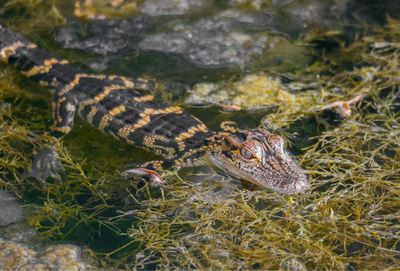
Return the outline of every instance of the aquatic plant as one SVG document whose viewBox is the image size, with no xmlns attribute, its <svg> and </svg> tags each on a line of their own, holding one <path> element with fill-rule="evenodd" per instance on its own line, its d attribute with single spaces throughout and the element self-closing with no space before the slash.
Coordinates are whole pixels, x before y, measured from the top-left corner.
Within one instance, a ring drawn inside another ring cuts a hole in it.
<svg viewBox="0 0 400 271">
<path fill-rule="evenodd" d="M 23 78 L 9 67 L 0 66 L 0 187 L 14 191 L 32 211 L 29 215 L 28 222 L 37 229 L 43 239 L 76 241 L 90 248 L 103 265 L 143 269 L 203 268 L 228 269 L 377 269 L 396 270 L 400 268 L 399 226 L 400 134 L 399 74 L 400 22 L 389 18 L 386 28 L 348 45 L 340 45 L 336 50 L 327 53 L 311 66 L 294 74 L 298 78 L 318 78 L 320 88 L 312 90 L 313 100 L 302 100 L 296 110 L 280 109 L 264 117 L 270 124 L 283 130 L 295 122 L 318 115 L 319 111 L 310 105 L 348 99 L 360 94 L 369 96 L 353 110 L 353 114 L 336 125 L 320 124 L 322 128 L 299 155 L 298 160 L 309 176 L 311 187 L 307 193 L 289 196 L 245 186 L 238 181 L 219 175 L 207 168 L 195 168 L 170 173 L 169 183 L 161 187 L 149 185 L 139 180 L 123 179 L 119 174 L 121 165 L 151 158 L 149 154 L 108 138 L 79 121 L 73 131 L 63 142 L 55 142 L 45 133 L 51 121 L 50 94 L 41 87 Z M 45 186 L 36 180 L 25 177 L 35 150 L 45 147 L 53 144 L 65 168 L 65 177 L 62 184 L 49 179 Z M 39 5 L 42 1 L 8 1 L 10 7 L 17 3 L 31 3 Z M 304 127 L 298 126 L 294 132 L 300 133 Z"/>
</svg>

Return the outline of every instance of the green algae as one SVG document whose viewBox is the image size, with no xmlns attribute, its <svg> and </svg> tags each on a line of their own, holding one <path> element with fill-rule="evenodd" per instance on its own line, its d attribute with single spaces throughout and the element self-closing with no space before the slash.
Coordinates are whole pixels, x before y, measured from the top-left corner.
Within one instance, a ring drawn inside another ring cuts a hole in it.
<svg viewBox="0 0 400 271">
<path fill-rule="evenodd" d="M 320 61 L 291 76 L 301 79 L 305 87 L 300 91 L 294 91 L 275 81 L 269 84 L 274 95 L 266 95 L 261 104 L 254 96 L 272 79 L 261 72 L 248 81 L 244 80 L 231 83 L 237 91 L 231 93 L 228 100 L 235 101 L 241 105 L 278 106 L 263 119 L 275 127 L 285 127 L 303 118 L 316 115 L 323 106 L 335 101 L 349 99 L 360 94 L 369 95 L 367 101 L 353 109 L 353 113 L 337 127 L 321 132 L 297 159 L 310 177 L 311 189 L 305 194 L 288 196 L 244 186 L 239 181 L 218 175 L 210 169 L 200 168 L 189 169 L 170 173 L 170 182 L 162 187 L 154 187 L 137 180 L 122 179 L 119 174 L 122 165 L 151 159 L 152 155 L 115 141 L 78 121 L 74 131 L 62 142 L 54 142 L 46 133 L 51 122 L 50 94 L 37 85 L 26 80 L 10 68 L 1 65 L 0 85 L 0 186 L 14 191 L 33 210 L 28 219 L 30 224 L 36 227 L 44 239 L 76 241 L 91 248 L 99 260 L 99 264 L 142 269 L 204 268 L 223 269 L 375 269 L 396 270 L 400 268 L 399 232 L 400 216 L 399 209 L 400 151 L 399 74 L 400 22 L 390 19 L 386 28 L 327 55 Z M 50 144 L 54 146 L 66 170 L 66 177 L 61 185 L 50 179 L 45 187 L 35 180 L 24 177 L 35 151 Z M 364 63 L 345 70 L 341 69 L 345 63 Z M 42 1 L 27 2 L 39 5 Z M 283 101 L 287 106 L 279 106 Z"/>
<path fill-rule="evenodd" d="M 255 10 L 259 11 L 260 10 L 265 9 L 271 6 L 271 0 L 233 0 L 231 5 L 245 9 Z"/>
<path fill-rule="evenodd" d="M 59 3 L 59 1 L 51 0 L 8 0 L 0 6 L 0 16 L 2 17 L 2 21 L 5 25 L 14 29 L 22 34 L 30 34 L 36 31 L 41 31 L 65 23 L 65 17 L 61 14 L 61 10 L 66 11 L 70 9 L 69 5 Z"/>
<path fill-rule="evenodd" d="M 138 6 L 141 1 L 134 0 L 129 1 L 121 0 L 112 0 L 114 1 L 104 0 L 97 1 L 89 0 L 75 1 L 74 11 L 74 15 L 77 17 L 86 19 L 91 18 L 108 18 L 119 17 L 123 16 L 134 15 L 137 11 Z"/>
<path fill-rule="evenodd" d="M 222 105 L 235 107 L 236 106 L 242 109 L 246 109 L 253 110 L 261 107 L 262 108 L 283 104 L 290 106 L 296 102 L 296 96 L 289 93 L 281 83 L 276 79 L 263 74 L 254 74 L 245 76 L 242 80 L 233 83 L 229 82 L 223 85 L 222 87 L 215 84 L 207 83 L 200 83 L 195 85 L 186 101 L 188 103 L 213 103 L 218 105 Z"/>
</svg>

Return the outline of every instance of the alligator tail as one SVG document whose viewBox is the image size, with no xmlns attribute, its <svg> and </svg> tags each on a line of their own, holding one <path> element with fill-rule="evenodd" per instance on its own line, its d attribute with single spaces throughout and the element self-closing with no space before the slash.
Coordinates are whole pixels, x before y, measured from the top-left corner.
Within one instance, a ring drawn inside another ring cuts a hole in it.
<svg viewBox="0 0 400 271">
<path fill-rule="evenodd" d="M 63 85 L 71 81 L 79 71 L 79 69 L 69 64 L 67 60 L 62 60 L 55 58 L 47 52 L 11 30 L 0 25 L 0 61 L 14 66 L 27 76 L 32 78 L 40 82 L 45 85 L 49 85 L 54 86 Z"/>
</svg>

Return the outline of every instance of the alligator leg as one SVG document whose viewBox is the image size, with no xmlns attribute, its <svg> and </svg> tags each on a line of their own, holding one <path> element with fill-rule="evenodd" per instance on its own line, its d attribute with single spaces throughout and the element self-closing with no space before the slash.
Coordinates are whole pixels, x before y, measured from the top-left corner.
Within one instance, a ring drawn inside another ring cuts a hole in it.
<svg viewBox="0 0 400 271">
<path fill-rule="evenodd" d="M 60 183 L 65 175 L 65 172 L 59 157 L 53 146 L 47 146 L 40 149 L 33 159 L 31 171 L 26 176 L 37 178 L 45 187 L 46 181 L 49 177 L 53 178 Z M 53 98 L 53 111 L 54 123 L 50 132 L 55 140 L 59 140 L 69 133 L 73 126 L 73 122 L 78 102 L 76 98 L 72 93 L 68 93 L 67 95 L 63 96 L 58 95 L 59 90 Z"/>
<path fill-rule="evenodd" d="M 37 152 L 33 159 L 31 169 L 26 173 L 26 177 L 32 177 L 40 181 L 42 187 L 46 187 L 46 181 L 49 177 L 54 178 L 56 182 L 61 183 L 63 178 L 65 177 L 65 171 L 63 167 L 59 157 L 55 150 L 51 147 L 44 147 Z"/>
<path fill-rule="evenodd" d="M 57 91 L 53 98 L 52 107 L 53 105 L 53 119 L 54 123 L 53 124 L 51 133 L 55 138 L 60 139 L 62 138 L 71 131 L 73 127 L 75 114 L 77 109 L 78 101 L 74 93 L 70 92 L 65 95 L 59 95 L 60 91 Z"/>
</svg>

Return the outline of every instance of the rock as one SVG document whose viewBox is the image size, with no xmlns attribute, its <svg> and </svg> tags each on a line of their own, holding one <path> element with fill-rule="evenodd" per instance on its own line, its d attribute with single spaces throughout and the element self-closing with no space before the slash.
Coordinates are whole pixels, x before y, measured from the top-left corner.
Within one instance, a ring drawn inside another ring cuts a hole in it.
<svg viewBox="0 0 400 271">
<path fill-rule="evenodd" d="M 24 245 L 19 244 L 12 242 L 8 242 L 0 239 L 0 270 L 15 270 L 25 265 L 34 259 L 36 255 L 35 251 Z"/>
<path fill-rule="evenodd" d="M 56 34 L 55 40 L 59 42 L 62 47 L 66 48 L 79 49 L 90 53 L 94 53 L 102 55 L 114 54 L 134 49 L 138 38 L 140 34 L 146 31 L 150 23 L 149 19 L 145 16 L 136 16 L 131 18 L 115 20 L 109 19 L 95 19 L 90 21 L 86 24 L 77 20 L 71 19 L 68 26 L 60 28 Z"/>
<path fill-rule="evenodd" d="M 165 19 L 164 28 L 156 30 L 152 29 L 152 34 L 147 34 L 152 23 L 152 18 L 141 16 L 117 20 L 107 20 L 95 19 L 85 23 L 75 20 L 71 20 L 69 26 L 60 28 L 55 39 L 65 48 L 81 49 L 87 52 L 103 55 L 118 54 L 137 49 L 142 52 L 150 52 L 155 51 L 173 55 L 179 55 L 185 60 L 202 67 L 225 67 L 240 66 L 257 59 L 267 51 L 275 50 L 284 46 L 291 48 L 295 47 L 283 36 L 269 33 L 264 27 L 269 18 L 264 13 L 235 10 L 226 10 L 211 17 L 200 19 L 196 21 L 186 20 L 171 20 Z"/>
<path fill-rule="evenodd" d="M 254 13 L 247 13 L 235 10 L 229 10 L 220 13 L 210 18 L 201 19 L 193 23 L 183 22 L 179 22 L 172 27 L 172 31 L 167 31 L 147 36 L 139 43 L 139 48 L 144 51 L 157 51 L 170 54 L 179 54 L 187 60 L 200 66 L 213 67 L 242 65 L 256 58 L 269 49 L 280 43 L 284 38 L 260 30 L 264 17 Z"/>
<path fill-rule="evenodd" d="M 286 106 L 293 105 L 296 101 L 296 97 L 287 90 L 286 86 L 282 84 L 278 78 L 276 78 L 262 74 L 252 74 L 246 76 L 240 81 L 229 84 L 230 85 L 224 84 L 219 85 L 214 83 L 200 83 L 195 85 L 186 100 L 186 103 L 191 105 L 202 104 L 210 104 L 236 106 L 242 109 L 254 109 L 263 108 L 285 104 Z"/>
<path fill-rule="evenodd" d="M 4 191 L 0 191 L 0 226 L 3 226 L 20 221 L 22 218 L 23 214 L 21 206 L 21 204 L 11 193 Z"/>
<path fill-rule="evenodd" d="M 35 230 L 35 229 L 28 225 L 27 225 L 26 221 L 23 220 L 23 221 L 16 223 L 11 224 L 4 227 L 0 227 L 0 236 L 5 240 L 17 242 L 32 243 L 36 242 L 37 240 L 37 234 Z"/>
<path fill-rule="evenodd" d="M 323 33 L 340 33 L 344 25 L 340 18 L 346 8 L 347 0 L 343 1 L 327 0 L 329 1 L 307 0 L 301 0 L 297 1 L 273 1 L 269 10 L 271 17 L 271 21 L 268 25 L 277 31 L 282 32 L 294 38 L 305 36 L 310 33 L 312 34 Z"/>
<path fill-rule="evenodd" d="M 247 10 L 231 9 L 224 10 L 218 13 L 195 20 L 185 18 L 167 17 L 154 19 L 150 16 L 163 15 L 174 15 L 185 13 L 183 10 L 208 6 L 206 2 L 177 1 L 173 4 L 182 8 L 173 9 L 177 13 L 160 11 L 164 8 L 172 8 L 163 1 L 157 6 L 158 0 L 148 0 L 140 7 L 141 12 L 147 14 L 124 19 L 94 19 L 85 23 L 77 20 L 71 20 L 68 26 L 60 28 L 56 35 L 56 40 L 65 48 L 72 48 L 102 55 L 111 55 L 120 54 L 135 50 L 140 53 L 159 52 L 175 57 L 179 55 L 185 62 L 205 68 L 245 66 L 256 61 L 263 61 L 262 65 L 267 66 L 285 65 L 289 62 L 289 68 L 298 68 L 308 62 L 308 57 L 305 56 L 305 48 L 294 44 L 283 35 L 278 34 L 268 28 L 271 18 L 269 14 L 261 12 Z M 163 27 L 155 28 L 155 21 Z M 101 68 L 105 63 L 95 64 Z"/>
<path fill-rule="evenodd" d="M 0 270 L 45 270 L 77 270 L 81 271 L 88 270 L 95 270 L 95 267 L 86 261 L 82 259 L 82 252 L 81 248 L 75 245 L 67 244 L 61 244 L 48 246 L 44 249 L 34 248 L 24 244 L 10 241 L 6 241 L 0 238 Z"/>
</svg>

